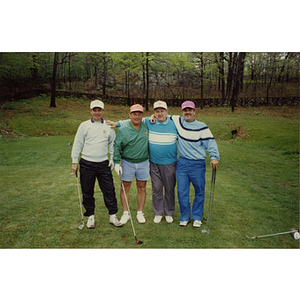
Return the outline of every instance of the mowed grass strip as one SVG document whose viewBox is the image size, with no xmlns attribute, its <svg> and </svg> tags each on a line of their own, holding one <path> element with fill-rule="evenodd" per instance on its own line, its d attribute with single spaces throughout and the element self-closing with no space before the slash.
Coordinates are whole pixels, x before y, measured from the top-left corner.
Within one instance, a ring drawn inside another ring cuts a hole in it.
<svg viewBox="0 0 300 300">
<path fill-rule="evenodd" d="M 97 183 L 95 188 L 96 208 L 96 228 L 79 230 L 81 220 L 76 180 L 71 174 L 71 144 L 79 123 L 89 118 L 88 100 L 58 99 L 58 109 L 51 112 L 51 118 L 46 112 L 49 99 L 40 98 L 27 100 L 27 111 L 20 111 L 21 103 L 9 103 L 1 112 L 1 129 L 21 133 L 16 137 L 3 136 L 0 141 L 0 248 L 151 248 L 181 249 L 218 248 L 299 248 L 299 240 L 294 240 L 291 234 L 252 240 L 246 237 L 287 231 L 291 228 L 299 228 L 299 121 L 298 108 L 258 108 L 238 109 L 232 114 L 228 108 L 208 108 L 198 111 L 197 119 L 208 124 L 217 140 L 221 157 L 220 166 L 217 172 L 214 201 L 212 213 L 212 226 L 210 234 L 202 233 L 200 229 L 193 228 L 191 224 L 184 228 L 179 226 L 180 211 L 176 195 L 176 210 L 173 223 L 169 224 L 164 220 L 159 224 L 154 224 L 151 196 L 151 180 L 147 184 L 147 196 L 144 212 L 147 220 L 146 224 L 138 224 L 135 217 L 136 211 L 136 186 L 134 181 L 130 192 L 130 206 L 138 239 L 143 241 L 142 245 L 135 245 L 132 229 L 129 222 L 121 228 L 116 228 L 109 223 L 109 217 Z M 105 118 L 115 121 L 128 118 L 128 107 L 106 105 Z M 207 160 L 205 217 L 207 218 L 211 175 L 211 169 Z M 120 181 L 117 175 L 113 172 L 120 217 L 122 212 L 120 201 Z M 231 130 L 235 126 L 240 127 L 238 136 L 232 137 Z M 170 114 L 180 114 L 180 108 L 169 108 Z M 193 187 L 189 198 L 193 200 Z M 201 227 L 206 228 L 206 221 Z"/>
</svg>

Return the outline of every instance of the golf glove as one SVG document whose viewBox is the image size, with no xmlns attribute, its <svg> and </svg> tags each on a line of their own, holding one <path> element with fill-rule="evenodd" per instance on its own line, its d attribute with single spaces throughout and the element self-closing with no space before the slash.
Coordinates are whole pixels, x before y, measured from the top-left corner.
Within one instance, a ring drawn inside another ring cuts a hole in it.
<svg viewBox="0 0 300 300">
<path fill-rule="evenodd" d="M 114 168 L 114 161 L 111 159 L 109 162 L 109 165 L 111 172 Z"/>
<path fill-rule="evenodd" d="M 115 164 L 115 170 L 116 172 L 119 176 L 122 175 L 122 168 L 120 164 Z"/>
</svg>

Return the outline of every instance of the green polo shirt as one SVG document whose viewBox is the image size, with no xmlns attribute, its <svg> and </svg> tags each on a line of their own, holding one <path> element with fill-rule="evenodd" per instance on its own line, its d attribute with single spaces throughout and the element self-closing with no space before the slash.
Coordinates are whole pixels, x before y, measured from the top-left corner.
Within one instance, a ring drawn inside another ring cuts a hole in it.
<svg viewBox="0 0 300 300">
<path fill-rule="evenodd" d="M 149 133 L 147 125 L 142 122 L 138 130 L 133 127 L 129 121 L 127 124 L 119 128 L 118 128 L 114 145 L 114 157 L 113 159 L 115 163 L 120 164 L 121 158 L 127 161 L 135 163 L 143 162 L 149 159 L 149 151 L 148 147 L 149 141 Z"/>
</svg>

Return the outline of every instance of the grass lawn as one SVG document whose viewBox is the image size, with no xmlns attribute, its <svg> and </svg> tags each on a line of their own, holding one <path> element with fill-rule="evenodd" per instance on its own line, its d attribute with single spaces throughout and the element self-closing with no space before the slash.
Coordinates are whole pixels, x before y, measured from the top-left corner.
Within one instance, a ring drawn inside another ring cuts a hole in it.
<svg viewBox="0 0 300 300">
<path fill-rule="evenodd" d="M 0 111 L 0 256 L 2 292 L 8 300 L 27 296 L 31 299 L 83 299 L 96 296 L 119 297 L 136 300 L 145 295 L 150 298 L 164 297 L 188 298 L 197 296 L 216 299 L 224 296 L 233 299 L 295 299 L 294 272 L 298 270 L 295 263 L 298 259 L 299 241 L 288 234 L 256 239 L 250 239 L 245 236 L 255 236 L 288 231 L 292 228 L 299 229 L 299 107 L 237 108 L 233 114 L 229 108 L 206 108 L 197 112 L 197 119 L 207 123 L 217 140 L 221 159 L 216 179 L 211 231 L 209 235 L 189 225 L 184 228 L 179 226 L 180 213 L 177 200 L 173 224 L 167 224 L 164 219 L 160 224 L 154 224 L 151 197 L 151 180 L 147 184 L 147 197 L 144 211 L 147 223 L 139 225 L 134 216 L 136 237 L 144 243 L 137 246 L 129 222 L 119 229 L 109 224 L 109 218 L 99 187 L 95 186 L 96 210 L 96 228 L 79 230 L 81 220 L 76 181 L 76 177 L 71 175 L 71 149 L 75 133 L 80 123 L 90 117 L 88 100 L 57 99 L 57 108 L 49 108 L 50 98 L 45 95 L 36 98 L 7 104 Z M 128 118 L 129 107 L 106 105 L 105 118 L 115 121 Z M 210 189 L 211 169 L 207 160 L 205 217 L 206 216 Z M 137 207 L 135 199 L 136 190 L 134 182 L 130 192 L 130 209 L 135 216 Z M 117 199 L 120 192 L 120 180 L 113 171 Z M 169 114 L 181 114 L 180 108 L 169 108 Z M 87 280 L 89 286 L 97 288 L 91 294 L 87 288 Z M 236 129 L 238 134 L 232 136 L 231 131 Z M 189 197 L 193 201 L 193 188 Z M 147 282 L 151 284 L 151 288 L 146 287 Z M 206 228 L 206 221 L 201 227 Z"/>
<path fill-rule="evenodd" d="M 197 249 L 201 248 L 232 249 L 244 248 L 251 249 L 284 249 L 299 248 L 299 240 L 295 240 L 290 234 L 252 240 L 247 237 L 288 231 L 291 228 L 299 229 L 299 111 L 297 107 L 237 108 L 234 114 L 227 108 L 206 108 L 202 111 L 198 110 L 197 119 L 206 123 L 211 129 L 217 141 L 221 158 L 216 180 L 211 233 L 206 234 L 190 225 L 185 228 L 179 227 L 179 208 L 176 197 L 176 210 L 173 224 L 168 224 L 164 220 L 159 224 L 154 224 L 151 197 L 151 180 L 147 184 L 147 196 L 144 212 L 147 220 L 146 224 L 139 224 L 134 217 L 135 228 L 138 239 L 143 241 L 142 245 L 135 245 L 130 222 L 118 229 L 108 223 L 109 219 L 99 187 L 95 187 L 96 208 L 95 215 L 97 227 L 93 230 L 76 228 L 81 224 L 79 204 L 75 177 L 71 175 L 71 162 L 70 155 L 73 139 L 79 123 L 89 118 L 89 100 L 57 99 L 57 108 L 49 108 L 49 98 L 42 96 L 34 99 L 12 103 L 7 103 L 0 113 L 2 134 L 0 141 L 0 248 L 9 249 L 40 248 L 45 249 L 86 248 L 103 249 L 112 248 L 123 249 L 127 248 L 156 249 Z M 106 105 L 105 119 L 116 120 L 128 118 L 128 107 Z M 211 170 L 207 160 L 205 217 L 207 213 L 210 186 Z M 130 192 L 130 206 L 134 216 L 136 211 L 136 190 L 134 182 Z M 117 197 L 119 199 L 120 181 L 115 172 L 113 173 Z M 180 108 L 169 108 L 169 114 L 180 114 Z M 232 129 L 238 129 L 238 134 L 232 137 Z M 192 202 L 194 192 L 192 187 L 190 196 Z M 121 216 L 121 205 L 119 201 L 119 216 Z M 205 221 L 202 227 L 206 228 Z"/>
</svg>

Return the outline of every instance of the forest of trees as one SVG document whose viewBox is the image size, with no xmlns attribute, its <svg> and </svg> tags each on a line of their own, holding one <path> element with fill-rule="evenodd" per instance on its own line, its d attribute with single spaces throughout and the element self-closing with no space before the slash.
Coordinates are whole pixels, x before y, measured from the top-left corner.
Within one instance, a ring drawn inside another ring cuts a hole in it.
<svg viewBox="0 0 300 300">
<path fill-rule="evenodd" d="M 149 104 L 158 99 L 166 100 L 171 105 L 179 105 L 182 101 L 189 99 L 196 101 L 199 107 L 203 107 L 206 103 L 223 106 L 231 106 L 233 111 L 235 106 L 242 103 L 238 99 L 252 99 L 265 105 L 274 104 L 271 99 L 281 99 L 288 98 L 292 99 L 289 103 L 293 105 L 299 104 L 299 75 L 300 53 L 290 52 L 216 52 L 97 52 L 88 53 L 84 52 L 40 52 L 36 53 L 22 52 L 2 52 L 0 56 L 0 102 L 12 101 L 42 93 L 51 93 L 51 99 L 50 106 L 55 107 L 55 97 L 60 90 L 71 93 L 86 93 L 99 95 L 104 99 L 123 99 L 125 104 L 129 105 L 135 101 L 142 102 L 147 110 Z"/>
</svg>

